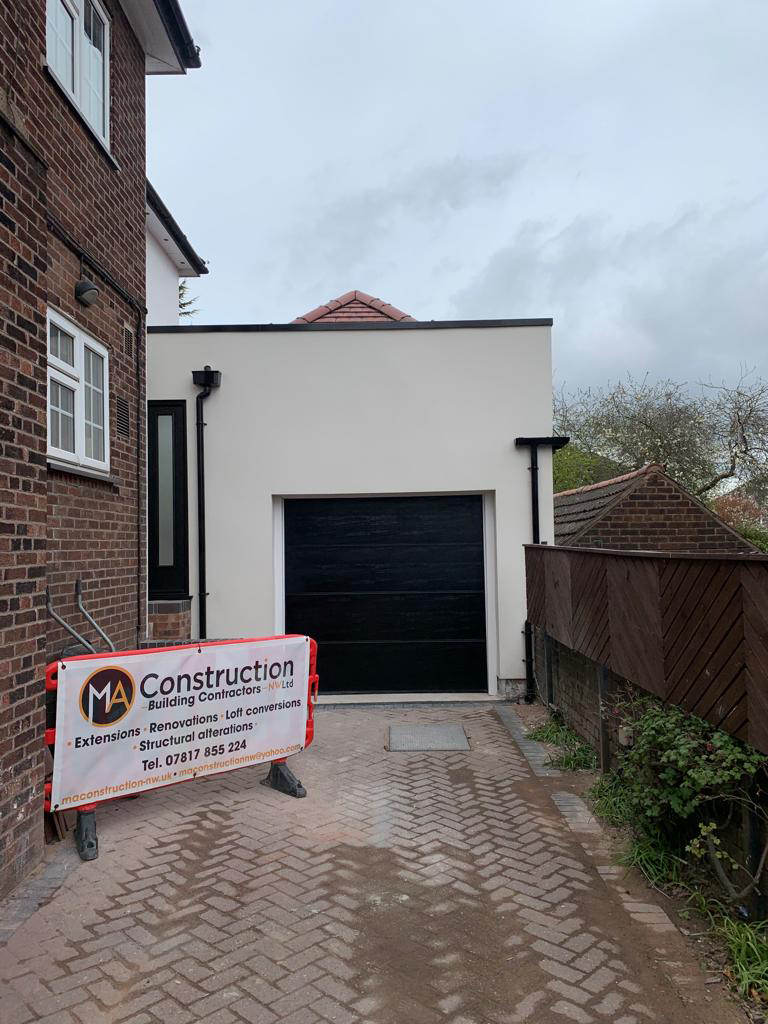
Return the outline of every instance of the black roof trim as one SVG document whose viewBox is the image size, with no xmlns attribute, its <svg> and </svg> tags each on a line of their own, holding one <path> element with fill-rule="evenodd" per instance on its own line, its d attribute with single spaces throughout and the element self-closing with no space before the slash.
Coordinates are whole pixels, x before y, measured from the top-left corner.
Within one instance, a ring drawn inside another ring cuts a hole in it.
<svg viewBox="0 0 768 1024">
<path fill-rule="evenodd" d="M 180 7 L 178 0 L 154 0 L 155 6 L 180 63 L 184 68 L 195 69 L 202 67 L 199 51 L 193 40 Z"/>
<path fill-rule="evenodd" d="M 531 318 L 526 319 L 468 320 L 430 321 L 392 321 L 312 323 L 304 324 L 285 323 L 263 324 L 201 325 L 182 325 L 154 326 L 146 328 L 148 333 L 226 333 L 249 332 L 257 333 L 277 332 L 330 331 L 379 330 L 413 330 L 436 329 L 524 327 L 552 326 L 553 318 Z"/>
<path fill-rule="evenodd" d="M 207 274 L 208 270 L 204 260 L 198 255 L 170 212 L 148 179 L 146 185 L 147 202 L 159 219 L 179 249 L 184 255 L 192 268 L 198 275 Z"/>
</svg>

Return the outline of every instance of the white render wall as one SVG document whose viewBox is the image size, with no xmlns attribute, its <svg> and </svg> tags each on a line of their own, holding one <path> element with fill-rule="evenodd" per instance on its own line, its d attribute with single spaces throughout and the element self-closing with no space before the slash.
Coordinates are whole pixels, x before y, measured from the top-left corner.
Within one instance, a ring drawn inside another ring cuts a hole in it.
<svg viewBox="0 0 768 1024">
<path fill-rule="evenodd" d="M 147 326 L 165 326 L 174 325 L 179 322 L 179 271 L 171 259 L 149 230 L 146 233 L 146 286 Z"/>
<path fill-rule="evenodd" d="M 208 628 L 209 637 L 268 635 L 281 626 L 281 610 L 276 607 L 280 557 L 275 497 L 480 492 L 487 495 L 495 520 L 496 581 L 487 594 L 499 634 L 489 646 L 489 658 L 498 644 L 498 662 L 489 667 L 500 679 L 524 677 L 522 629 L 526 613 L 523 544 L 531 541 L 530 450 L 514 448 L 515 436 L 549 436 L 552 424 L 551 335 L 550 327 L 504 326 L 425 329 L 162 333 L 148 335 L 148 398 L 158 400 L 187 399 L 190 571 L 190 593 L 197 594 L 195 396 L 191 372 L 207 364 L 222 372 L 221 387 L 205 401 Z M 540 448 L 540 498 L 542 541 L 554 542 L 550 451 Z"/>
</svg>

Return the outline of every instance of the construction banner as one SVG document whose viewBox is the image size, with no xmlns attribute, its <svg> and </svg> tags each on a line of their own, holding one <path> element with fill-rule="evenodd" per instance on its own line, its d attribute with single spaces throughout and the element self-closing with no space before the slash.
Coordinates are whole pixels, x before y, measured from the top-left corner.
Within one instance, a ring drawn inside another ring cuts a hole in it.
<svg viewBox="0 0 768 1024">
<path fill-rule="evenodd" d="M 54 764 L 50 804 L 53 811 L 99 802 L 198 777 L 283 758 L 301 750 L 307 741 L 310 640 L 304 636 L 286 636 L 74 657 L 55 665 L 57 695 Z"/>
</svg>

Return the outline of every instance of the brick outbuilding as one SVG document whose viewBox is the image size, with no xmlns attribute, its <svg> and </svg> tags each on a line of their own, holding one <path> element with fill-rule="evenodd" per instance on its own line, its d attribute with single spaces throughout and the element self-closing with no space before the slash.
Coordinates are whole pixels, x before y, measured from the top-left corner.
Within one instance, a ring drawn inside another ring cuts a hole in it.
<svg viewBox="0 0 768 1024">
<path fill-rule="evenodd" d="M 554 494 L 554 525 L 555 543 L 561 545 L 620 550 L 644 550 L 670 552 L 756 552 L 756 548 L 668 475 L 661 464 L 651 464 L 638 470 L 595 484 Z"/>
</svg>

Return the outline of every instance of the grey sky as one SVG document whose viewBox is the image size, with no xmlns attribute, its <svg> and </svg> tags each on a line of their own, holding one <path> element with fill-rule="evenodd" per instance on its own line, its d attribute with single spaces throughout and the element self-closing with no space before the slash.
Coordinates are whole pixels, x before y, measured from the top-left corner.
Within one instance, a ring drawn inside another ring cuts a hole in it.
<svg viewBox="0 0 768 1024">
<path fill-rule="evenodd" d="M 202 50 L 203 68 L 182 78 L 149 79 L 149 176 L 211 270 L 192 290 L 200 296 L 197 323 L 286 321 L 351 288 L 361 288 L 422 319 L 553 315 L 556 377 L 569 384 L 604 382 L 628 371 L 690 379 L 735 377 L 741 362 L 768 375 L 768 134 L 766 127 L 768 6 L 765 0 L 580 0 L 386 0 L 294 0 L 283 2 L 184 0 L 185 15 Z"/>
</svg>

